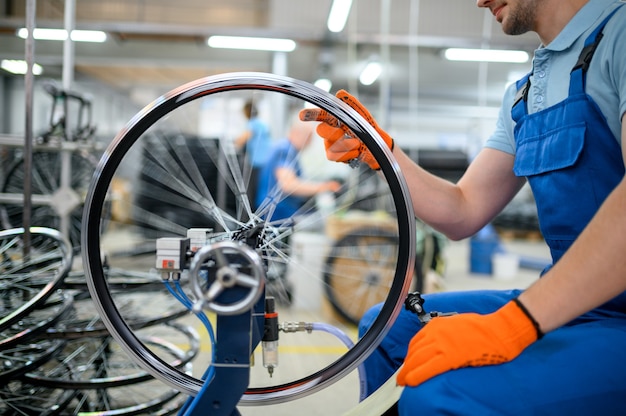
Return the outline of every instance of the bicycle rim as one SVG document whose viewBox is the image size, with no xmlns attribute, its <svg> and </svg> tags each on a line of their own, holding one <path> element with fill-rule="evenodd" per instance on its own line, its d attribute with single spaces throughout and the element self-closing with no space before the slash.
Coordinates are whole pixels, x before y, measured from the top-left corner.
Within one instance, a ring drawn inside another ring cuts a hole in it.
<svg viewBox="0 0 626 416">
<path fill-rule="evenodd" d="M 369 331 L 342 355 L 304 375 L 298 375 L 285 381 L 249 387 L 239 404 L 252 405 L 278 403 L 305 396 L 328 386 L 357 368 L 381 341 L 398 314 L 411 281 L 415 252 L 415 223 L 407 187 L 389 150 L 377 133 L 361 116 L 344 103 L 310 84 L 285 77 L 262 73 L 232 73 L 200 79 L 182 86 L 159 98 L 134 117 L 117 136 L 106 151 L 97 168 L 85 202 L 82 233 L 83 259 L 86 270 L 88 287 L 105 324 L 115 338 L 136 361 L 155 376 L 181 392 L 194 396 L 204 383 L 200 377 L 184 373 L 168 365 L 142 343 L 130 327 L 113 300 L 102 263 L 103 241 L 101 234 L 103 218 L 103 207 L 110 200 L 112 182 L 126 165 L 130 155 L 137 154 L 137 145 L 156 133 L 164 120 L 174 118 L 174 114 L 219 95 L 248 91 L 275 96 L 285 96 L 287 100 L 309 103 L 327 110 L 350 128 L 365 143 L 381 166 L 380 174 L 364 169 L 368 178 L 382 177 L 385 189 L 384 199 L 397 233 L 397 262 L 393 280 L 381 312 Z M 222 228 L 226 239 L 235 235 L 254 213 L 249 210 L 247 201 L 236 200 L 231 210 L 210 205 L 204 209 L 211 213 L 212 227 Z M 197 203 L 197 199 L 189 198 L 191 185 L 184 184 L 180 177 L 184 169 L 172 162 L 173 180 L 177 191 L 170 200 L 177 201 L 185 196 Z M 185 228 L 163 216 L 158 221 L 168 233 L 175 233 Z M 192 163 L 195 155 L 188 151 L 176 155 L 177 147 L 172 145 L 167 151 L 175 153 L 174 160 Z M 160 213 L 146 211 L 144 206 L 139 209 L 143 222 L 154 222 Z M 164 164 L 156 165 L 151 161 L 151 178 L 160 180 Z M 150 142 L 149 150 L 142 160 L 148 160 L 163 144 Z M 176 140 L 184 141 L 189 139 L 186 131 L 175 130 Z M 227 178 L 229 189 L 236 197 L 241 188 Z M 232 163 L 218 174 L 231 173 L 238 170 Z M 145 233 L 153 239 L 154 226 Z M 290 256 L 297 242 L 291 241 Z M 155 191 L 153 182 L 148 190 Z M 151 204 L 151 209 L 156 210 L 157 204 Z M 291 257 L 289 265 L 295 263 Z"/>
</svg>

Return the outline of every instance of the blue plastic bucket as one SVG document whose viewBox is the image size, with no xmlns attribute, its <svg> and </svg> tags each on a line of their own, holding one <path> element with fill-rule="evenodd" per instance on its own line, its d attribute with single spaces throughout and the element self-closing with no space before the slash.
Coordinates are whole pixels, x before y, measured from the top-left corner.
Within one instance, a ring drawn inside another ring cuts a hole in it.
<svg viewBox="0 0 626 416">
<path fill-rule="evenodd" d="M 499 238 L 493 226 L 487 225 L 470 239 L 470 272 L 478 274 L 487 274 L 491 275 L 493 272 L 492 260 L 493 254 L 501 250 Z"/>
</svg>

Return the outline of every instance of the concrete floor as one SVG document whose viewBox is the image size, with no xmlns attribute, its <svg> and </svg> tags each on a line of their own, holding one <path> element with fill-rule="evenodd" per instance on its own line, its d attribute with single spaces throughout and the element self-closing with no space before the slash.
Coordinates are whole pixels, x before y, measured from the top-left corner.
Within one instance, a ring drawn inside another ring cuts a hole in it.
<svg viewBox="0 0 626 416">
<path fill-rule="evenodd" d="M 447 269 L 438 289 L 445 291 L 487 289 L 526 288 L 538 278 L 540 271 L 534 268 L 518 268 L 512 275 L 498 276 L 470 273 L 470 240 L 466 240 L 458 242 L 450 242 L 444 249 Z M 251 408 L 245 407 L 239 409 L 244 416 L 285 416 L 289 415 L 310 416 L 325 415 L 329 416 L 342 415 L 358 404 L 358 376 L 354 373 L 345 377 L 335 384 L 321 391 L 301 399 L 282 404 Z M 549 251 L 543 241 L 510 240 L 501 242 L 506 253 L 518 255 L 523 262 L 538 264 L 549 260 Z"/>
<path fill-rule="evenodd" d="M 525 288 L 538 278 L 539 268 L 503 269 L 503 276 L 470 273 L 470 240 L 458 242 L 450 242 L 443 248 L 446 270 L 443 277 L 436 280 L 431 280 L 431 291 L 450 291 L 463 290 Z M 311 416 L 324 415 L 328 416 L 343 415 L 359 403 L 359 380 L 357 372 L 353 371 L 334 384 L 306 397 L 280 404 L 257 406 L 240 406 L 239 410 L 243 416 Z M 281 363 L 270 382 L 275 384 L 280 383 L 281 373 L 296 371 L 308 371 L 304 374 L 311 374 L 310 366 L 318 366 L 324 354 L 335 355 L 342 346 L 332 337 L 312 337 L 302 333 L 303 337 L 289 337 L 281 335 Z M 537 264 L 549 260 L 549 252 L 543 241 L 517 240 L 510 240 L 501 243 L 505 253 L 516 255 L 523 262 Z M 260 386 L 269 381 L 266 371 L 261 364 L 261 359 L 258 350 L 255 358 L 257 362 L 251 372 L 251 386 Z M 294 278 L 290 279 L 295 285 L 294 291 L 300 290 L 310 294 L 318 290 L 310 286 L 310 280 Z M 356 328 L 343 325 L 342 330 L 348 333 L 352 339 L 356 339 Z M 287 312 L 280 318 L 289 320 Z M 317 309 L 321 307 L 324 314 L 323 305 L 316 304 Z M 359 411 L 359 416 L 367 415 Z M 314 269 L 315 265 L 311 264 L 309 268 Z"/>
</svg>

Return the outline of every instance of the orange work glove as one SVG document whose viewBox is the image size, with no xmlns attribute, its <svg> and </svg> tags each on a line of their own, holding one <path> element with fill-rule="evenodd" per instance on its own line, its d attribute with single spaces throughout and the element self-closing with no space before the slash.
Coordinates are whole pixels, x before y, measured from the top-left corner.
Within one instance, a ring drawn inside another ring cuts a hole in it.
<svg viewBox="0 0 626 416">
<path fill-rule="evenodd" d="M 369 150 L 348 127 L 340 123 L 338 119 L 324 110 L 318 108 L 314 109 L 304 109 L 300 111 L 299 116 L 302 121 L 320 121 L 321 123 L 317 128 L 317 133 L 324 139 L 327 157 L 330 161 L 349 163 L 356 159 L 367 163 L 372 169 L 379 170 L 380 166 Z M 344 90 L 340 90 L 336 93 L 336 97 L 348 104 L 360 114 L 379 134 L 383 139 L 389 148 L 393 151 L 394 143 L 392 138 L 383 130 L 379 126 L 367 109 L 354 97 Z"/>
<path fill-rule="evenodd" d="M 411 339 L 404 363 L 397 376 L 398 385 L 416 386 L 429 379 L 447 371 L 464 367 L 476 367 L 499 364 L 513 360 L 527 347 L 543 335 L 538 325 L 519 300 L 514 299 L 495 312 L 487 315 L 468 313 L 445 317 L 434 318 Z"/>
</svg>

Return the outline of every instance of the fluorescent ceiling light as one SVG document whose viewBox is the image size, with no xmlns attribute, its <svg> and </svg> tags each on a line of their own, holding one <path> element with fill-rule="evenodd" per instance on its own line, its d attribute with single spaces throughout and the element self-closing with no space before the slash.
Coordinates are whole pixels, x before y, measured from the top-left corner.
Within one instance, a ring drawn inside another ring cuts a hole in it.
<svg viewBox="0 0 626 416">
<path fill-rule="evenodd" d="M 71 33 L 71 40 L 77 42 L 86 42 L 101 43 L 106 41 L 107 37 L 106 33 L 101 31 L 87 30 L 73 30 Z M 67 30 L 62 29 L 35 28 L 33 34 L 34 39 L 39 40 L 56 40 L 63 41 L 67 39 Z M 26 39 L 28 36 L 28 29 L 22 28 L 18 30 L 17 35 L 21 38 Z"/>
<path fill-rule="evenodd" d="M 494 62 L 515 63 L 524 63 L 528 61 L 529 57 L 528 53 L 524 51 L 510 50 L 477 49 L 451 48 L 445 50 L 444 57 L 449 60 L 456 61 Z"/>
<path fill-rule="evenodd" d="M 329 31 L 337 33 L 342 31 L 344 28 L 351 9 L 352 0 L 334 0 L 328 17 L 327 24 Z"/>
<path fill-rule="evenodd" d="M 317 80 L 316 80 L 314 84 L 317 87 L 327 92 L 329 92 L 332 86 L 332 82 L 329 79 L 325 78 L 321 78 Z"/>
<path fill-rule="evenodd" d="M 27 66 L 27 62 L 23 60 L 2 60 L 0 63 L 0 67 L 5 70 L 11 73 L 21 75 L 26 74 L 28 68 Z M 41 66 L 35 63 L 33 66 L 33 74 L 38 75 L 42 74 L 43 70 Z"/>
<path fill-rule="evenodd" d="M 374 83 L 380 75 L 382 71 L 382 65 L 377 61 L 370 61 L 365 67 L 361 73 L 359 77 L 359 81 L 364 85 L 370 85 Z"/>
<path fill-rule="evenodd" d="M 297 44 L 291 39 L 268 38 L 246 37 L 224 36 L 211 36 L 207 42 L 208 45 L 214 48 L 242 49 L 251 50 L 261 50 L 281 52 L 290 52 L 294 50 Z"/>
<path fill-rule="evenodd" d="M 101 31 L 89 30 L 73 30 L 71 33 L 71 40 L 78 42 L 85 42 L 102 43 L 106 41 L 107 37 L 106 33 Z"/>
<path fill-rule="evenodd" d="M 41 40 L 65 40 L 67 37 L 67 32 L 63 29 L 46 29 L 36 28 L 33 35 L 34 39 Z M 17 34 L 20 38 L 25 39 L 28 37 L 28 29 L 22 28 L 18 30 Z"/>
</svg>

